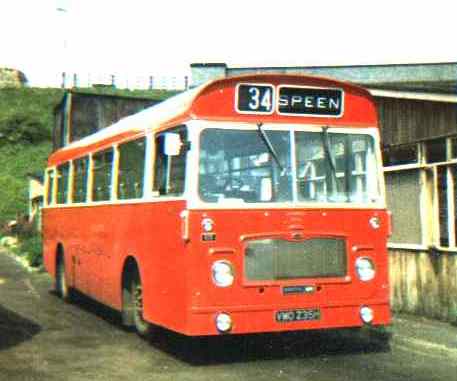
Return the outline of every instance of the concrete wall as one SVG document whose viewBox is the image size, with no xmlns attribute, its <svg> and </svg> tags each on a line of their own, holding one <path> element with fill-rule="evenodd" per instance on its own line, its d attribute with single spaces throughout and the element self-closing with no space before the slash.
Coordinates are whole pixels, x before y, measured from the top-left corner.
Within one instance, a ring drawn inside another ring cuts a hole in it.
<svg viewBox="0 0 457 381">
<path fill-rule="evenodd" d="M 445 252 L 430 252 L 392 249 L 389 251 L 390 261 L 391 299 L 393 310 L 397 312 L 407 312 L 457 323 L 457 254 Z"/>
<path fill-rule="evenodd" d="M 278 67 L 229 67 L 223 63 L 196 63 L 191 65 L 192 83 L 194 87 L 211 80 L 223 77 L 229 77 L 246 74 L 272 73 L 287 74 L 307 74 L 331 77 L 336 79 L 349 81 L 372 88 L 386 88 L 393 89 L 398 88 L 402 90 L 410 89 L 416 91 L 431 91 L 455 94 L 457 73 L 457 62 L 449 63 L 409 64 L 368 65 L 321 67 L 316 66 Z"/>
<path fill-rule="evenodd" d="M 221 64 L 215 63 L 196 63 L 191 65 L 191 77 L 192 87 L 196 87 L 209 81 L 221 78 L 225 78 L 227 75 L 227 65 L 222 63 Z"/>
</svg>

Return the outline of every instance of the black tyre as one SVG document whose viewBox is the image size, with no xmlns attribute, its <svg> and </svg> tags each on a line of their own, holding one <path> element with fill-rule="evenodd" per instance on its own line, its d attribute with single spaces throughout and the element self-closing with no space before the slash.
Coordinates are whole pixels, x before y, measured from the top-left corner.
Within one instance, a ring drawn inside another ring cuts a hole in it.
<svg viewBox="0 0 457 381">
<path fill-rule="evenodd" d="M 65 271 L 65 265 L 63 256 L 61 256 L 57 263 L 56 269 L 55 290 L 58 296 L 67 302 L 71 302 L 73 294 L 72 289 L 68 286 L 67 279 Z"/>
<path fill-rule="evenodd" d="M 393 338 L 393 332 L 391 327 L 379 326 L 381 327 L 375 327 L 370 330 L 369 337 L 370 335 L 370 340 L 373 344 L 377 348 L 382 351 L 390 351 L 391 345 L 390 347 L 392 336 Z"/>
<path fill-rule="evenodd" d="M 150 337 L 153 332 L 153 326 L 143 319 L 143 296 L 141 280 L 138 272 L 135 272 L 131 278 L 130 287 L 130 303 L 132 310 L 132 316 L 133 324 L 138 335 L 145 337 Z"/>
</svg>

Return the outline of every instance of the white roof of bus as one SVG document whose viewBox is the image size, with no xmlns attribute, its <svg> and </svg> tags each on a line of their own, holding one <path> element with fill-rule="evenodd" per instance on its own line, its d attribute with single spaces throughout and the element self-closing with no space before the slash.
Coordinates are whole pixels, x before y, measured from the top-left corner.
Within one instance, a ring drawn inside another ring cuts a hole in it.
<svg viewBox="0 0 457 381">
<path fill-rule="evenodd" d="M 117 122 L 91 135 L 87 136 L 64 147 L 62 150 L 77 148 L 86 146 L 119 134 L 129 131 L 135 131 L 142 132 L 159 125 L 183 113 L 189 109 L 193 101 L 205 85 L 203 85 L 169 98 L 164 101 L 152 106 L 132 115 L 121 119 Z"/>
</svg>

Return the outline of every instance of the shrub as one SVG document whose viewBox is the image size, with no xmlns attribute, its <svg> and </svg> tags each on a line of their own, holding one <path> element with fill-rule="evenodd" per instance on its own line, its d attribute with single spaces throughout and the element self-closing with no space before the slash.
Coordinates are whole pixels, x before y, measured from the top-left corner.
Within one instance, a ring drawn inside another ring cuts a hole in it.
<svg viewBox="0 0 457 381">
<path fill-rule="evenodd" d="M 19 249 L 22 255 L 24 255 L 31 266 L 36 267 L 41 266 L 43 262 L 42 259 L 42 236 L 40 232 L 35 232 L 35 234 L 30 236 L 25 237 L 20 239 Z"/>
<path fill-rule="evenodd" d="M 4 144 L 7 143 L 23 143 L 34 144 L 51 139 L 50 132 L 42 123 L 42 122 L 38 116 L 33 114 L 28 114 L 24 112 L 19 112 L 17 113 L 0 119 L 0 142 Z"/>
<path fill-rule="evenodd" d="M 29 264 L 34 267 L 38 267 L 42 265 L 42 237 L 41 232 L 37 231 L 33 222 L 29 222 L 25 215 L 19 215 L 13 223 L 6 223 L 2 226 L 0 226 L 0 236 L 12 238 L 12 240 L 17 240 L 17 244 L 7 247 L 11 252 L 18 256 L 25 257 Z"/>
</svg>

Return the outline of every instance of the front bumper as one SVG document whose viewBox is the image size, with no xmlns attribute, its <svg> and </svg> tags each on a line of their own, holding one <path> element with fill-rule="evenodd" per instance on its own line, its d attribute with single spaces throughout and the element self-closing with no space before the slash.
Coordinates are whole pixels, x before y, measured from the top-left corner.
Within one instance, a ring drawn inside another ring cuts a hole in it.
<svg viewBox="0 0 457 381">
<path fill-rule="evenodd" d="M 360 327 L 365 326 L 360 316 L 360 308 L 365 305 L 373 309 L 374 319 L 370 326 L 390 325 L 391 317 L 390 307 L 388 303 L 371 302 L 366 301 L 362 304 L 342 306 L 304 306 L 280 306 L 276 307 L 266 306 L 198 307 L 193 307 L 189 312 L 187 322 L 187 329 L 183 333 L 190 336 L 204 336 L 221 334 L 216 327 L 216 318 L 219 313 L 229 314 L 232 319 L 233 324 L 230 334 L 238 334 L 291 331 Z M 319 308 L 321 317 L 317 320 L 281 322 L 276 321 L 276 311 L 283 311 L 308 308 Z"/>
</svg>

